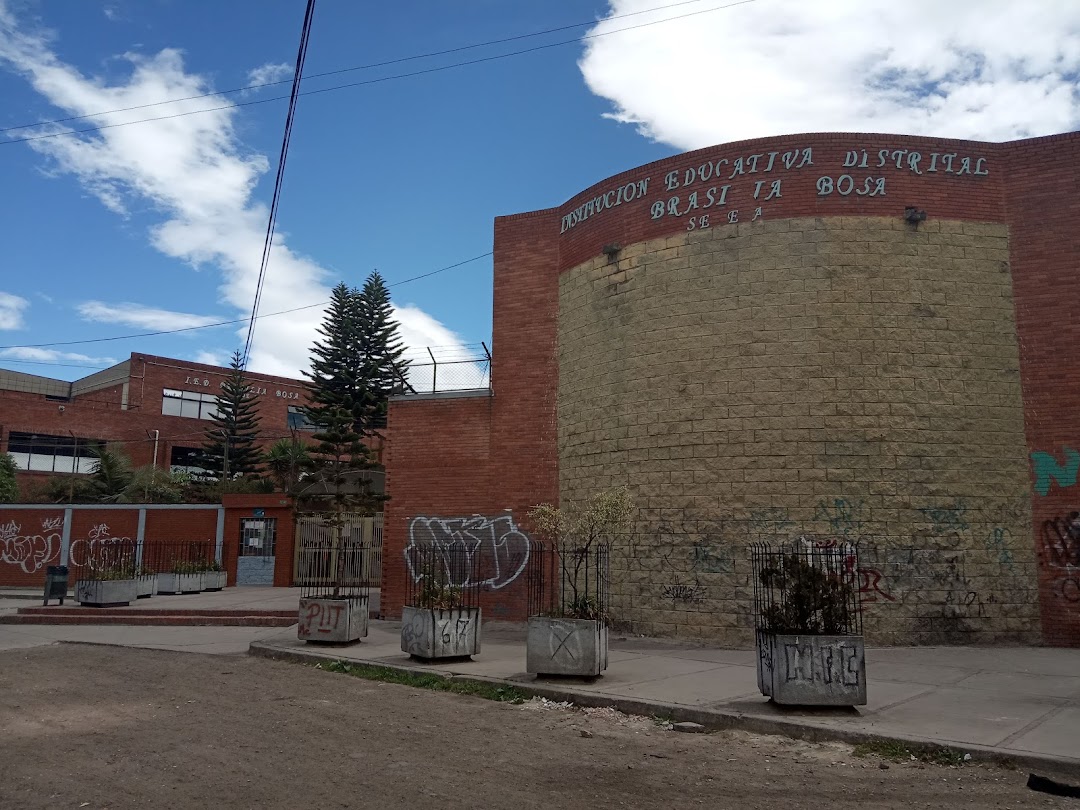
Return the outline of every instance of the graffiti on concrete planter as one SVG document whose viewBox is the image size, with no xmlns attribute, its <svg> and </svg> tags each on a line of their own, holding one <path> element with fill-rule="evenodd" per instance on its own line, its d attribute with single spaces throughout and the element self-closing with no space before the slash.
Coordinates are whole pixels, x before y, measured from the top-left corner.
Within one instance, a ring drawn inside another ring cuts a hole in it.
<svg viewBox="0 0 1080 810">
<path fill-rule="evenodd" d="M 1064 448 L 1065 461 L 1060 464 L 1053 455 L 1042 451 L 1031 452 L 1031 462 L 1035 480 L 1034 487 L 1037 494 L 1041 496 L 1048 495 L 1053 481 L 1060 487 L 1065 488 L 1074 486 L 1077 482 L 1078 473 L 1080 473 L 1080 452 L 1071 448 Z"/>
<path fill-rule="evenodd" d="M 1043 523 L 1042 551 L 1046 565 L 1057 568 L 1080 568 L 1080 512 L 1072 511 L 1068 515 L 1047 520 Z"/>
<path fill-rule="evenodd" d="M 58 557 L 60 551 L 63 517 L 47 517 L 41 520 L 41 532 L 33 534 L 22 534 L 22 525 L 12 520 L 4 524 L 0 524 L 0 562 L 18 566 L 26 573 L 33 573 L 41 569 Z"/>
<path fill-rule="evenodd" d="M 515 525 L 510 514 L 493 518 L 478 515 L 457 518 L 415 517 L 410 524 L 409 543 L 404 552 L 411 574 L 417 582 L 422 574 L 419 570 L 416 549 L 433 547 L 446 553 L 448 562 L 451 549 L 465 554 L 468 564 L 464 567 L 447 565 L 447 573 L 452 579 L 459 570 L 475 572 L 478 583 L 466 572 L 465 581 L 452 583 L 463 588 L 475 584 L 495 590 L 503 588 L 515 581 L 525 569 L 530 553 L 529 537 Z"/>
</svg>

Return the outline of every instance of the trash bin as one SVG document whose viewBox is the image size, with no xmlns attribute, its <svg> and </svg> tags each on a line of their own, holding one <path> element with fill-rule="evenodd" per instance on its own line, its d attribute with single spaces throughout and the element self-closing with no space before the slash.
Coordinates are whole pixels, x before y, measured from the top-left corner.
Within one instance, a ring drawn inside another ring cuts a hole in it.
<svg viewBox="0 0 1080 810">
<path fill-rule="evenodd" d="M 45 583 L 44 600 L 43 604 L 47 606 L 52 598 L 59 598 L 59 605 L 63 605 L 68 589 L 69 570 L 67 566 L 48 566 Z"/>
</svg>

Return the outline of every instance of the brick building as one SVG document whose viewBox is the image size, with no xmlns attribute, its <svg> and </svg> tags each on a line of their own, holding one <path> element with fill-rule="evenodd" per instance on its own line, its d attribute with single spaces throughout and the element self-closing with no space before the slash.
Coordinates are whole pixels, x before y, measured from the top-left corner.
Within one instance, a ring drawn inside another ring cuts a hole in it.
<svg viewBox="0 0 1080 810">
<path fill-rule="evenodd" d="M 203 442 L 217 392 L 229 374 L 229 369 L 133 352 L 129 359 L 71 383 L 9 370 L 0 370 L 0 452 L 11 452 L 21 470 L 20 483 L 25 488 L 35 480 L 58 473 L 86 473 L 92 468 L 92 447 L 99 442 L 121 443 L 135 466 L 152 464 L 164 469 L 193 468 L 193 457 Z M 257 395 L 260 432 L 266 445 L 289 435 L 290 429 L 305 426 L 299 407 L 307 403 L 303 381 L 253 373 L 246 374 Z"/>
<path fill-rule="evenodd" d="M 1006 143 L 985 143 L 902 136 L 835 134 L 785 136 L 710 147 L 649 164 L 602 181 L 555 208 L 498 218 L 495 223 L 492 389 L 393 399 L 390 410 L 383 608 L 391 616 L 404 597 L 403 547 L 430 539 L 484 545 L 497 563 L 485 594 L 494 617 L 520 617 L 530 507 L 540 502 L 566 502 L 618 484 L 628 486 L 640 508 L 635 535 L 613 553 L 612 613 L 633 632 L 746 643 L 751 638 L 749 542 L 801 537 L 818 544 L 858 543 L 862 552 L 848 570 L 866 605 L 866 633 L 871 643 L 1033 643 L 1080 646 L 1080 377 L 1069 372 L 1080 296 L 1072 276 L 1080 265 L 1080 133 Z"/>
</svg>

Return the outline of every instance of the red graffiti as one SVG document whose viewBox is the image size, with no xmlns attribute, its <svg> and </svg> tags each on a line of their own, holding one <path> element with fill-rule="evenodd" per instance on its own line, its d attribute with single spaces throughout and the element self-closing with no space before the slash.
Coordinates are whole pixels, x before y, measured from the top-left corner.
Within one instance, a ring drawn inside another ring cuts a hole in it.
<svg viewBox="0 0 1080 810">
<path fill-rule="evenodd" d="M 345 605 L 336 603 L 324 606 L 321 602 L 309 602 L 306 611 L 300 616 L 300 635 L 308 635 L 313 632 L 328 634 L 337 630 Z"/>
</svg>

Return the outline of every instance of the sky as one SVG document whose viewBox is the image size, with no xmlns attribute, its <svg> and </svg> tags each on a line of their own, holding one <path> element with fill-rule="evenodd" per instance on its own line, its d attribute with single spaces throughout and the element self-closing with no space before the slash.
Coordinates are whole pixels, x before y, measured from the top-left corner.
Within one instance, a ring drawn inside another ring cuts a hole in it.
<svg viewBox="0 0 1080 810">
<path fill-rule="evenodd" d="M 1080 129 L 1080 3 L 1075 0 L 906 0 L 609 0 L 362 3 L 318 1 L 278 214 L 249 367 L 265 373 L 299 376 L 333 284 L 360 286 L 374 269 L 387 280 L 410 355 L 446 360 L 476 356 L 491 335 L 493 217 L 554 206 L 609 175 L 683 151 L 750 137 L 821 131 L 886 132 L 1001 141 Z M 304 9 L 302 0 L 0 0 L 0 340 L 0 367 L 71 380 L 140 352 L 220 365 L 243 344 L 257 279 Z M 149 337 L 111 339 L 177 328 L 189 331 Z"/>
</svg>

